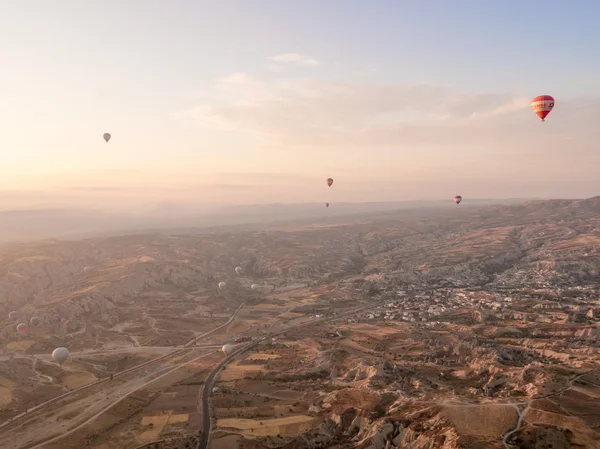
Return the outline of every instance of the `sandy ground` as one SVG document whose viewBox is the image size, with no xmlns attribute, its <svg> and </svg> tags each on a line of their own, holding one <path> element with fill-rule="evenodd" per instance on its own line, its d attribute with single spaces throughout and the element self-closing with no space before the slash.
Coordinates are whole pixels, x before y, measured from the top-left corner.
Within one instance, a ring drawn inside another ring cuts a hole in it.
<svg viewBox="0 0 600 449">
<path fill-rule="evenodd" d="M 479 436 L 500 437 L 509 430 L 515 427 L 518 419 L 518 414 L 516 408 L 511 405 L 491 405 L 475 405 L 471 406 L 467 405 L 445 406 L 441 413 L 442 416 L 452 422 L 459 434 L 469 436 Z"/>
<path fill-rule="evenodd" d="M 254 376 L 258 372 L 264 371 L 263 366 L 261 365 L 239 365 L 240 361 L 237 360 L 227 366 L 225 370 L 221 371 L 219 376 L 218 381 L 228 381 L 232 380 L 243 379 L 247 376 Z"/>
<path fill-rule="evenodd" d="M 301 415 L 297 416 L 290 416 L 279 418 L 255 420 L 253 419 L 246 419 L 226 418 L 217 420 L 217 427 L 224 428 L 232 428 L 241 430 L 243 435 L 265 436 L 269 435 L 274 436 L 278 435 L 287 436 L 295 436 L 311 428 L 315 419 L 308 416 Z"/>
<path fill-rule="evenodd" d="M 278 354 L 257 353 L 254 353 L 247 357 L 247 360 L 265 360 L 276 359 L 282 357 Z"/>
<path fill-rule="evenodd" d="M 6 344 L 6 349 L 10 350 L 11 351 L 21 352 L 25 352 L 28 348 L 34 344 L 36 342 L 33 340 L 19 340 L 21 341 L 17 341 L 11 342 Z"/>
<path fill-rule="evenodd" d="M 242 437 L 238 435 L 233 434 L 221 435 L 218 434 L 223 432 L 217 432 L 212 436 L 210 444 L 210 449 L 233 449 L 239 447 L 239 443 L 242 439 Z"/>
<path fill-rule="evenodd" d="M 161 433 L 167 425 L 187 422 L 189 418 L 189 414 L 161 414 L 163 415 L 146 416 L 142 417 L 141 424 L 143 426 L 151 426 L 152 428 L 143 432 L 143 433 L 139 435 L 138 440 L 140 443 L 144 443 L 158 439 Z"/>
<path fill-rule="evenodd" d="M 383 339 L 388 338 L 397 334 L 403 330 L 395 326 L 386 327 L 360 323 L 362 324 L 353 324 L 344 327 L 348 330 L 350 330 L 358 334 L 362 334 L 376 339 Z"/>
<path fill-rule="evenodd" d="M 71 390 L 75 389 L 84 385 L 86 385 L 98 379 L 87 373 L 78 372 L 76 373 L 71 373 L 61 379 L 61 384 Z"/>
<path fill-rule="evenodd" d="M 11 404 L 12 400 L 12 392 L 11 388 L 3 387 L 4 386 L 0 387 L 0 408 L 5 407 Z"/>
</svg>

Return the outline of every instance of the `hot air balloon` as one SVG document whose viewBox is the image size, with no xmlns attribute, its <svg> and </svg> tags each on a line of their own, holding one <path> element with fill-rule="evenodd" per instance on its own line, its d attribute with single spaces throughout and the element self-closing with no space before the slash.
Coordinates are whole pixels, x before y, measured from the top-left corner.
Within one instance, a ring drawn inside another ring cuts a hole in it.
<svg viewBox="0 0 600 449">
<path fill-rule="evenodd" d="M 55 349 L 52 353 L 52 358 L 56 361 L 62 366 L 65 360 L 69 357 L 69 353 L 68 349 L 63 347 L 60 347 Z"/>
<path fill-rule="evenodd" d="M 235 268 L 235 272 L 239 275 L 241 275 L 243 271 L 242 267 L 239 267 L 239 266 Z"/>
<path fill-rule="evenodd" d="M 230 344 L 225 344 L 222 348 L 223 354 L 224 352 L 227 356 L 228 355 L 233 351 L 234 347 L 234 345 Z"/>
<path fill-rule="evenodd" d="M 458 205 L 462 200 L 462 196 L 459 195 L 455 195 L 453 199 L 456 204 Z"/>
<path fill-rule="evenodd" d="M 220 290 L 225 290 L 226 286 L 226 283 L 222 281 L 223 282 L 219 282 L 218 286 Z"/>
<path fill-rule="evenodd" d="M 89 273 L 92 272 L 93 268 L 92 270 L 92 267 L 86 266 L 85 268 L 84 266 L 84 271 L 85 273 Z"/>
<path fill-rule="evenodd" d="M 327 180 L 326 181 L 328 186 L 331 187 L 331 185 L 332 185 L 334 181 L 333 178 L 327 178 Z"/>
<path fill-rule="evenodd" d="M 111 138 L 111 134 L 107 133 L 104 133 L 103 136 L 104 140 L 108 143 L 108 142 Z"/>
<path fill-rule="evenodd" d="M 256 290 L 260 287 L 256 284 L 252 284 L 250 288 L 253 290 Z"/>
<path fill-rule="evenodd" d="M 8 318 L 14 321 L 19 317 L 19 313 L 16 311 L 11 311 L 8 316 L 10 317 Z"/>
<path fill-rule="evenodd" d="M 329 206 L 329 203 L 325 203 L 325 205 L 328 209 Z"/>
<path fill-rule="evenodd" d="M 36 327 L 40 325 L 42 321 L 40 317 L 36 316 L 35 316 L 30 319 L 30 323 L 31 325 Z"/>
<path fill-rule="evenodd" d="M 542 95 L 534 98 L 531 104 L 533 110 L 540 118 L 543 123 L 546 117 L 552 110 L 555 104 L 555 101 L 553 97 L 548 95 Z"/>
<path fill-rule="evenodd" d="M 17 328 L 16 328 L 19 333 L 19 334 L 23 335 L 23 336 L 27 334 L 29 330 L 29 328 L 26 324 L 22 323 L 21 323 L 17 325 Z"/>
</svg>

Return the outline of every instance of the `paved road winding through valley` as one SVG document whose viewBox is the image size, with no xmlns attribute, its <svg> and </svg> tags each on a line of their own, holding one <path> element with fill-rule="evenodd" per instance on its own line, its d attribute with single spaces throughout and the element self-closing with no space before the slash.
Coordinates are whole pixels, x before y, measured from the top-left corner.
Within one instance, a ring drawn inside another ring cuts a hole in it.
<svg viewBox="0 0 600 449">
<path fill-rule="evenodd" d="M 237 350 L 228 356 L 219 363 L 208 376 L 204 384 L 200 398 L 202 414 L 202 426 L 200 430 L 200 438 L 196 448 L 199 449 L 208 449 L 209 440 L 212 426 L 212 422 L 210 412 L 210 405 L 209 401 L 216 378 L 218 374 L 225 365 L 232 361 L 234 357 L 247 351 L 253 348 L 264 341 L 274 337 L 296 329 L 320 323 L 328 320 L 335 321 L 341 319 L 346 316 L 355 314 L 365 309 L 367 307 L 363 307 L 338 315 L 334 319 L 328 318 L 323 318 L 315 319 L 272 333 L 267 336 L 262 337 L 258 340 Z"/>
</svg>

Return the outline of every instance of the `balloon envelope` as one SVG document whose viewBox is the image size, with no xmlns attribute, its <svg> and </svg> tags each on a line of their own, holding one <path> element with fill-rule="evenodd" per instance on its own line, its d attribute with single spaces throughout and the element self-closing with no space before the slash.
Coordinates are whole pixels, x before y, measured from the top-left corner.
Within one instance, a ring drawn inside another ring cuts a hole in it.
<svg viewBox="0 0 600 449">
<path fill-rule="evenodd" d="M 226 344 L 222 347 L 222 351 L 227 355 L 228 355 L 233 351 L 234 347 L 234 346 L 230 344 Z"/>
<path fill-rule="evenodd" d="M 260 287 L 256 284 L 252 284 L 251 287 L 252 290 L 255 290 L 259 288 Z"/>
<path fill-rule="evenodd" d="M 552 110 L 555 104 L 554 98 L 548 95 L 542 95 L 534 98 L 531 104 L 532 109 L 541 120 L 543 123 L 546 117 Z"/>
<path fill-rule="evenodd" d="M 19 313 L 16 311 L 11 311 L 8 316 L 9 316 L 9 319 L 14 320 L 15 320 L 19 317 Z"/>
<path fill-rule="evenodd" d="M 40 325 L 42 320 L 41 319 L 40 317 L 35 316 L 31 318 L 30 323 L 32 326 L 36 326 L 36 327 Z"/>
<path fill-rule="evenodd" d="M 243 271 L 244 270 L 240 267 L 236 267 L 235 270 L 238 275 L 242 275 L 241 274 Z"/>
<path fill-rule="evenodd" d="M 91 272 L 92 271 L 92 267 L 87 266 L 85 267 L 84 268 L 84 272 L 87 273 Z"/>
<path fill-rule="evenodd" d="M 224 282 L 220 282 L 218 285 L 219 289 L 224 290 L 226 287 L 226 283 Z"/>
<path fill-rule="evenodd" d="M 104 140 L 108 143 L 108 142 L 111 138 L 111 134 L 107 133 L 104 133 L 103 136 Z"/>
<path fill-rule="evenodd" d="M 60 347 L 55 349 L 52 353 L 52 358 L 60 364 L 62 365 L 63 362 L 68 358 L 69 354 L 68 348 Z"/>
<path fill-rule="evenodd" d="M 326 207 L 329 207 L 329 203 L 325 203 Z"/>
<path fill-rule="evenodd" d="M 28 333 L 29 329 L 29 328 L 26 324 L 22 323 L 19 323 L 16 328 L 20 335 L 25 335 Z"/>
<path fill-rule="evenodd" d="M 454 195 L 454 199 L 453 197 L 455 203 L 458 204 L 462 201 L 462 196 L 458 195 L 457 195 L 455 197 Z"/>
<path fill-rule="evenodd" d="M 334 181 L 333 178 L 328 178 L 326 181 L 328 186 L 331 187 L 331 185 L 332 185 Z"/>
</svg>

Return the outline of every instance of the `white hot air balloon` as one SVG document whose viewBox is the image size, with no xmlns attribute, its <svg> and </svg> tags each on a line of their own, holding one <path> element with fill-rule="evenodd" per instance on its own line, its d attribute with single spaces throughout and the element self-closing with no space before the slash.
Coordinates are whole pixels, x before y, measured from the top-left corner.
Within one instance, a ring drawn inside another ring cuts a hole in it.
<svg viewBox="0 0 600 449">
<path fill-rule="evenodd" d="M 223 282 L 219 282 L 218 286 L 220 290 L 225 290 L 226 286 L 226 283 L 222 281 Z"/>
<path fill-rule="evenodd" d="M 104 140 L 108 143 L 108 142 L 111 138 L 111 134 L 107 133 L 104 133 L 103 136 Z"/>
<path fill-rule="evenodd" d="M 93 269 L 91 268 L 93 267 L 86 266 L 83 271 L 86 273 L 91 273 Z"/>
<path fill-rule="evenodd" d="M 256 290 L 260 287 L 256 284 L 252 284 L 250 288 L 253 290 Z"/>
<path fill-rule="evenodd" d="M 235 272 L 239 275 L 241 275 L 243 271 L 242 267 L 239 267 L 239 266 L 235 268 Z"/>
<path fill-rule="evenodd" d="M 9 314 L 9 319 L 13 320 L 13 321 L 18 319 L 19 315 L 20 314 L 16 311 L 11 311 Z"/>
<path fill-rule="evenodd" d="M 55 349 L 52 353 L 52 358 L 56 361 L 62 366 L 64 362 L 69 356 L 69 352 L 67 348 L 63 347 L 60 347 Z"/>
<path fill-rule="evenodd" d="M 231 354 L 231 353 L 234 349 L 234 345 L 230 344 L 225 344 L 222 348 L 223 353 L 224 353 L 227 355 Z"/>
</svg>

